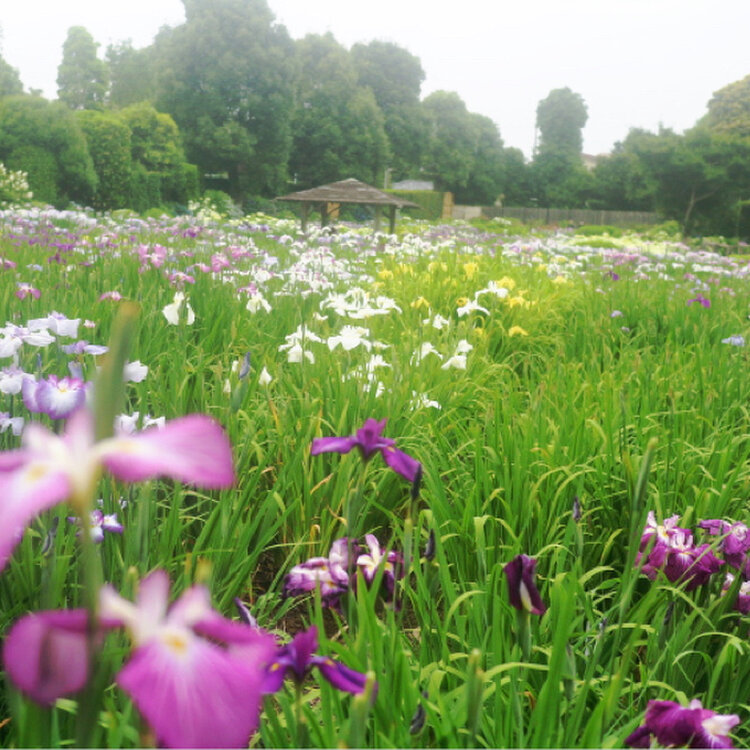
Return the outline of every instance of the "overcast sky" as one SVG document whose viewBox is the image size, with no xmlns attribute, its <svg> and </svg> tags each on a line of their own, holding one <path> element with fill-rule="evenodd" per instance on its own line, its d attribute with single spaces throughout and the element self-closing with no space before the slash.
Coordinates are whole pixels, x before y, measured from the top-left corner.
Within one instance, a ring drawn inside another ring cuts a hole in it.
<svg viewBox="0 0 750 750">
<path fill-rule="evenodd" d="M 496 122 L 506 145 L 520 148 L 530 157 L 533 144 L 536 105 L 553 89 L 568 86 L 587 102 L 589 118 L 583 134 L 585 153 L 605 153 L 634 126 L 656 131 L 660 123 L 681 132 L 703 115 L 713 91 L 750 74 L 750 0 L 455 0 L 449 3 L 444 0 L 267 0 L 278 22 L 286 26 L 293 38 L 330 31 L 345 46 L 374 39 L 395 42 L 420 58 L 426 76 L 421 95 L 440 89 L 458 92 L 470 111 L 488 116 Z M 148 45 L 160 27 L 185 21 L 181 0 L 0 0 L 1 55 L 19 71 L 25 87 L 41 89 L 47 98 L 56 98 L 56 75 L 68 27 L 84 25 L 104 50 L 108 44 L 130 39 L 137 48 Z"/>
</svg>

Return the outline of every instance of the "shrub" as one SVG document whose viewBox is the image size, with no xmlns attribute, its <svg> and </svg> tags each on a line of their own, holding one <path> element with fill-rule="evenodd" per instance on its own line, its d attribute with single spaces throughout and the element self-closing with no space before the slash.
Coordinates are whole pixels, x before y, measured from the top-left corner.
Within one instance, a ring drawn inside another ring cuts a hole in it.
<svg viewBox="0 0 750 750">
<path fill-rule="evenodd" d="M 98 183 L 92 206 L 98 209 L 112 209 L 130 206 L 132 165 L 131 156 L 130 130 L 116 115 L 95 111 L 85 110 L 76 112 L 76 118 L 87 139 L 88 146 L 98 178 Z"/>
</svg>

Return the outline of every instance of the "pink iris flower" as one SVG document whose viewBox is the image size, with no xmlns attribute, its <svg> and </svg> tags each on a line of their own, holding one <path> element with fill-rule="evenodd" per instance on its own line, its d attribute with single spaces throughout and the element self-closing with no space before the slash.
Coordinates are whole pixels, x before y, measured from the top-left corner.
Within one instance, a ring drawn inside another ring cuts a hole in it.
<svg viewBox="0 0 750 750">
<path fill-rule="evenodd" d="M 64 435 L 56 435 L 41 424 L 30 424 L 24 430 L 21 449 L 0 453 L 0 561 L 0 571 L 5 566 L 24 529 L 37 514 L 68 499 L 83 513 L 103 468 L 122 481 L 135 482 L 163 476 L 209 489 L 232 486 L 234 475 L 230 442 L 220 425 L 205 415 L 191 415 L 168 422 L 160 429 L 151 429 L 131 435 L 116 435 L 95 443 L 93 417 L 87 409 L 80 409 L 68 420 Z"/>
<path fill-rule="evenodd" d="M 257 726 L 268 668 L 276 656 L 276 641 L 271 635 L 225 618 L 211 608 L 209 592 L 203 585 L 186 590 L 170 608 L 168 575 L 159 569 L 141 581 L 136 602 L 125 600 L 108 584 L 100 590 L 99 623 L 102 630 L 124 626 L 129 632 L 133 648 L 131 658 L 117 675 L 116 682 L 128 694 L 156 734 L 159 744 L 168 747 L 245 747 Z M 83 688 L 89 677 L 89 665 L 86 639 L 87 615 L 85 610 L 38 612 L 19 619 L 4 641 L 3 658 L 6 670 L 16 686 L 38 702 L 47 704 Z"/>
</svg>

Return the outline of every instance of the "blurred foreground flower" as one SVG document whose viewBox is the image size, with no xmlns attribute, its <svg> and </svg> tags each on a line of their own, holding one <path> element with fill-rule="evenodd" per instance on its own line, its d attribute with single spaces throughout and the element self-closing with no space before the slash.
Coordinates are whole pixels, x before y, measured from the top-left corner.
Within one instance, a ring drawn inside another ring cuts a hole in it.
<svg viewBox="0 0 750 750">
<path fill-rule="evenodd" d="M 508 580 L 510 604 L 520 611 L 525 611 L 533 614 L 542 615 L 546 610 L 546 606 L 543 602 L 536 586 L 535 577 L 536 560 L 520 553 L 513 560 L 506 564 L 503 570 Z"/>
<path fill-rule="evenodd" d="M 39 513 L 68 499 L 80 516 L 90 511 L 94 489 L 103 467 L 120 480 L 132 482 L 164 476 L 206 488 L 229 487 L 234 481 L 231 446 L 220 425 L 205 415 L 191 415 L 168 422 L 163 428 L 147 430 L 133 435 L 117 435 L 95 443 L 93 417 L 87 409 L 80 409 L 68 420 L 64 435 L 58 436 L 40 424 L 29 424 L 22 435 L 22 448 L 0 453 L 0 554 L 0 570 L 4 567 L 13 549 L 20 540 L 25 526 Z"/>
<path fill-rule="evenodd" d="M 651 700 L 648 704 L 643 725 L 639 727 L 624 740 L 629 747 L 650 748 L 654 739 L 663 747 L 710 748 L 734 748 L 728 733 L 740 722 L 737 715 L 721 715 L 703 708 L 699 700 L 693 700 L 686 708 L 672 701 Z"/>
<path fill-rule="evenodd" d="M 100 590 L 99 639 L 107 628 L 126 627 L 133 645 L 132 656 L 116 677 L 117 684 L 128 694 L 153 729 L 160 744 L 169 747 L 245 747 L 258 722 L 267 669 L 276 652 L 273 636 L 227 619 L 211 608 L 208 589 L 199 585 L 188 590 L 169 608 L 169 582 L 166 572 L 159 570 L 142 580 L 135 603 L 123 599 L 109 584 Z M 87 612 L 83 610 L 41 612 L 22 617 L 12 628 L 3 646 L 3 663 L 13 683 L 40 704 L 51 704 L 59 697 L 79 691 L 88 681 Z"/>
<path fill-rule="evenodd" d="M 378 421 L 370 417 L 354 436 L 344 437 L 331 437 L 315 438 L 312 443 L 311 450 L 311 456 L 326 452 L 334 452 L 345 454 L 358 447 L 364 460 L 368 461 L 374 453 L 380 452 L 388 466 L 412 483 L 416 476 L 420 465 L 418 461 L 407 454 L 395 448 L 395 440 L 381 436 L 386 424 L 386 419 Z"/>
</svg>

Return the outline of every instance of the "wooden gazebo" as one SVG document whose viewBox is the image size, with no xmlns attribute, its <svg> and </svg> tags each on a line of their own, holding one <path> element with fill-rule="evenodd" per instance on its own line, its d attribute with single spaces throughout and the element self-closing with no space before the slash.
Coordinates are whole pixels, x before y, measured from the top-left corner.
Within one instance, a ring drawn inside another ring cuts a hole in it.
<svg viewBox="0 0 750 750">
<path fill-rule="evenodd" d="M 397 209 L 404 207 L 419 207 L 414 203 L 385 193 L 356 179 L 348 179 L 278 197 L 277 200 L 299 202 L 301 206 L 301 231 L 306 232 L 310 209 L 318 208 L 321 215 L 321 226 L 326 226 L 332 216 L 337 215 L 339 207 L 343 204 L 356 204 L 373 206 L 375 212 L 374 229 L 379 232 L 384 209 L 388 217 L 390 234 L 394 234 Z"/>
</svg>

